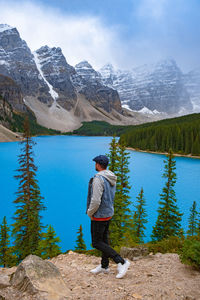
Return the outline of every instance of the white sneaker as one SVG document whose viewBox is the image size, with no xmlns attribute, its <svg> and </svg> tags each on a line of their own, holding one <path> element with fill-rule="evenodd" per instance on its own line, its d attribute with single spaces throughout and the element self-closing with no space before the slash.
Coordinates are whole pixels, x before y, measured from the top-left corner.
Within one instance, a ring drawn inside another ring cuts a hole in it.
<svg viewBox="0 0 200 300">
<path fill-rule="evenodd" d="M 124 277 L 127 272 L 128 269 L 130 265 L 130 262 L 127 260 L 126 259 L 124 264 L 118 263 L 118 268 L 117 266 L 118 273 L 116 277 L 117 278 L 119 279 Z"/>
<path fill-rule="evenodd" d="M 90 271 L 91 273 L 96 274 L 103 273 L 108 274 L 110 270 L 109 268 L 102 268 L 100 264 L 99 266 L 98 266 Z"/>
</svg>

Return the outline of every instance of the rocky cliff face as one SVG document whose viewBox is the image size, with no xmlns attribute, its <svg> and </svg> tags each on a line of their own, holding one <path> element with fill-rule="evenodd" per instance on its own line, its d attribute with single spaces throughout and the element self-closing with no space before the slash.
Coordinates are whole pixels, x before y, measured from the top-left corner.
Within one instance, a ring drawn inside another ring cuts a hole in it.
<svg viewBox="0 0 200 300">
<path fill-rule="evenodd" d="M 12 90 L 9 91 L 10 95 L 9 97 L 11 105 L 17 110 L 24 111 L 26 105 L 33 110 L 36 115 L 38 122 L 49 127 L 62 130 L 61 126 L 65 131 L 69 124 L 68 120 L 75 124 L 76 123 L 76 128 L 83 121 L 105 118 L 105 113 L 110 113 L 113 111 L 122 114 L 121 103 L 117 91 L 103 85 L 98 74 L 90 65 L 86 66 L 85 62 L 77 66 L 77 70 L 68 64 L 60 48 L 50 48 L 47 46 L 42 47 L 32 54 L 25 41 L 22 40 L 16 28 L 11 27 L 7 25 L 0 25 L 0 74 L 9 77 L 14 81 L 21 91 L 21 95 L 17 98 L 12 96 Z M 4 96 L 7 92 L 6 88 L 1 90 Z M 50 122 L 42 121 L 42 117 Z M 90 74 L 87 76 L 88 69 L 90 69 Z M 71 129 L 75 126 L 72 123 Z M 63 127 L 63 122 L 67 124 Z"/>
<path fill-rule="evenodd" d="M 14 110 L 22 112 L 27 112 L 27 109 L 24 103 L 22 93 L 20 87 L 10 78 L 6 76 L 0 74 L 0 96 L 4 99 L 9 103 L 10 103 Z"/>
<path fill-rule="evenodd" d="M 8 119 L 12 119 L 13 115 L 11 106 L 2 98 L 0 96 L 0 124 L 8 128 L 9 126 L 9 124 Z"/>
<path fill-rule="evenodd" d="M 145 65 L 141 67 L 133 69 L 130 71 L 115 71 L 111 65 L 104 66 L 100 71 L 102 78 L 102 82 L 106 85 L 111 86 L 118 91 L 123 105 L 135 110 L 139 111 L 145 108 L 151 111 L 157 112 L 164 112 L 168 114 L 177 114 L 182 110 L 188 111 L 192 110 L 192 106 L 188 92 L 184 83 L 184 77 L 177 65 L 175 61 L 170 59 L 171 60 L 164 60 L 154 65 Z"/>
<path fill-rule="evenodd" d="M 37 50 L 34 54 L 36 64 L 40 72 L 40 75 L 44 80 L 49 87 L 50 93 L 53 99 L 57 101 L 61 106 L 68 110 L 69 110 L 75 105 L 77 98 L 75 87 L 72 84 L 70 76 L 75 73 L 74 68 L 67 63 L 65 58 L 60 48 L 49 48 L 48 46 L 44 46 Z"/>
<path fill-rule="evenodd" d="M 190 96 L 191 101 L 193 105 L 194 112 L 200 112 L 200 69 L 197 69 L 185 74 L 184 78 L 184 82 L 188 92 Z"/>
<path fill-rule="evenodd" d="M 81 62 L 75 66 L 76 73 L 78 74 L 79 78 L 78 85 L 77 83 L 77 88 L 79 88 L 79 92 L 84 95 L 85 95 L 86 99 L 90 101 L 93 105 L 103 109 L 108 112 L 111 112 L 112 109 L 114 109 L 120 113 L 122 113 L 122 111 L 120 99 L 117 91 L 103 84 L 101 79 L 101 75 L 93 69 L 91 65 L 86 61 L 82 61 L 84 62 Z M 74 83 L 76 86 L 77 79 L 76 75 L 74 78 Z"/>
<path fill-rule="evenodd" d="M 45 103 L 51 103 L 52 101 L 51 97 L 48 93 L 49 88 L 40 75 L 34 60 L 33 54 L 31 52 L 25 41 L 21 40 L 19 33 L 16 28 L 13 28 L 7 25 L 2 25 L 1 23 L 0 28 L 0 74 L 7 76 L 13 79 L 21 89 L 23 96 L 30 96 L 37 97 L 41 101 Z"/>
</svg>

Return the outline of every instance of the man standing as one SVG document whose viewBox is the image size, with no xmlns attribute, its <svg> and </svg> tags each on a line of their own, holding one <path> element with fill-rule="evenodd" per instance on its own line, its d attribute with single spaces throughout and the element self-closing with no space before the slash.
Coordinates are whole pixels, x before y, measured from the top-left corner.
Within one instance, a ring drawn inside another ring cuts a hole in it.
<svg viewBox="0 0 200 300">
<path fill-rule="evenodd" d="M 87 206 L 87 214 L 91 219 L 91 229 L 92 243 L 93 247 L 101 251 L 102 255 L 101 264 L 91 271 L 93 274 L 104 273 L 109 273 L 109 258 L 112 258 L 117 265 L 118 272 L 116 278 L 120 278 L 124 277 L 131 263 L 127 260 L 124 260 L 116 251 L 109 246 L 108 241 L 108 236 L 109 224 L 112 217 L 114 213 L 114 200 L 116 188 L 116 184 L 117 178 L 114 173 L 107 169 L 109 161 L 106 155 L 99 155 L 92 160 L 96 163 L 95 167 L 98 172 L 94 177 L 90 179 L 88 191 Z"/>
</svg>

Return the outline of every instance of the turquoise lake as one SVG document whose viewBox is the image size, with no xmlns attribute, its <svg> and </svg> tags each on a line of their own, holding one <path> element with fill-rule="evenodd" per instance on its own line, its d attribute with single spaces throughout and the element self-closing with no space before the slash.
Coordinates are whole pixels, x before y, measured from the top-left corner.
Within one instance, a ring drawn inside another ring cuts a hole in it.
<svg viewBox="0 0 200 300">
<path fill-rule="evenodd" d="M 90 137 L 68 136 L 47 136 L 34 138 L 37 143 L 33 148 L 35 155 L 35 163 L 38 167 L 37 177 L 46 208 L 48 209 L 42 213 L 43 217 L 42 221 L 44 225 L 51 224 L 54 228 L 61 241 L 60 245 L 63 251 L 70 249 L 74 249 L 78 228 L 82 223 L 84 238 L 88 249 L 91 248 L 90 229 L 90 220 L 85 213 L 88 184 L 89 179 L 96 173 L 92 159 L 97 155 L 108 153 L 111 137 Z M 163 160 L 166 159 L 164 155 L 144 153 L 133 151 L 129 151 L 130 155 L 130 183 L 132 187 L 130 192 L 131 200 L 134 203 L 141 188 L 143 186 L 146 203 L 146 208 L 148 216 L 148 220 L 145 241 L 149 241 L 152 228 L 156 221 L 159 196 L 165 181 L 162 177 L 164 166 Z M 187 230 L 189 211 L 194 199 L 197 203 L 198 210 L 200 213 L 200 159 L 196 159 L 181 157 L 176 157 L 176 163 L 177 181 L 175 188 L 179 208 L 183 214 L 182 223 L 184 230 Z M 17 174 L 15 171 L 18 167 L 17 157 L 20 153 L 21 144 L 14 142 L 12 143 L 0 143 L 0 199 L 1 203 L 0 218 L 0 223 L 5 215 L 7 218 L 9 225 L 13 222 L 12 217 L 15 210 L 15 206 L 13 202 L 18 185 L 18 181 L 12 177 Z"/>
</svg>

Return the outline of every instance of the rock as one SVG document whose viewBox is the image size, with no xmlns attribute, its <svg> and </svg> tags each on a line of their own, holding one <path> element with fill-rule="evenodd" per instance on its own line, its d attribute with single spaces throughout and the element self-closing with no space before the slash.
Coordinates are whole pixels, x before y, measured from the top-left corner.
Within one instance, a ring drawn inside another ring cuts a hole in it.
<svg viewBox="0 0 200 300">
<path fill-rule="evenodd" d="M 30 255 L 21 262 L 16 271 L 13 275 L 11 279 L 11 283 L 13 287 L 14 287 L 19 291 L 23 293 L 24 291 L 30 295 L 37 295 L 37 298 L 41 300 L 43 299 L 48 300 L 61 300 L 67 299 L 67 296 L 70 295 L 70 290 L 66 286 L 64 282 L 60 273 L 55 265 L 48 261 L 45 261 L 38 257 L 34 255 Z"/>
<path fill-rule="evenodd" d="M 62 52 L 61 48 L 57 48 L 55 47 L 51 48 L 47 46 L 43 46 L 34 53 L 37 63 L 40 67 L 41 70 L 44 77 L 47 81 L 53 88 L 54 94 L 51 92 L 53 99 L 55 95 L 57 102 L 63 107 L 68 110 L 72 109 L 75 105 L 77 101 L 77 97 L 76 93 L 75 88 L 72 83 L 70 78 L 71 74 L 75 73 L 75 69 L 68 64 Z"/>
<path fill-rule="evenodd" d="M 5 288 L 9 286 L 10 286 L 10 277 L 7 275 L 1 275 L 0 278 L 0 289 Z"/>
<path fill-rule="evenodd" d="M 102 84 L 101 75 L 93 69 L 91 65 L 87 61 L 83 61 L 75 66 L 76 74 L 72 75 L 72 80 L 77 89 L 81 94 L 85 95 L 86 99 L 93 105 L 110 113 L 113 109 L 122 114 L 122 109 L 120 99 L 117 91 L 111 88 L 106 85 Z"/>
<path fill-rule="evenodd" d="M 199 112 L 200 110 L 200 68 L 198 68 L 184 75 L 184 82 L 188 92 L 189 92 L 190 98 L 193 105 L 194 112 Z"/>
<path fill-rule="evenodd" d="M 132 294 L 132 297 L 135 299 L 142 299 L 142 296 L 138 294 Z"/>
<path fill-rule="evenodd" d="M 134 260 L 134 258 L 148 255 L 148 249 L 144 247 L 140 246 L 142 247 L 136 247 L 132 248 L 122 247 L 120 251 L 120 255 L 123 257 L 128 258 L 131 260 Z"/>
<path fill-rule="evenodd" d="M 158 253 L 155 254 L 155 257 L 160 258 L 164 255 L 163 254 L 158 252 Z"/>
<path fill-rule="evenodd" d="M 1 97 L 11 104 L 14 109 L 21 112 L 27 112 L 27 109 L 23 101 L 23 98 L 22 93 L 20 88 L 16 83 L 15 81 L 14 81 L 9 77 L 0 74 L 0 93 Z"/>
<path fill-rule="evenodd" d="M 39 100 L 45 103 L 51 103 L 52 99 L 49 93 L 49 87 L 40 75 L 30 49 L 26 43 L 26 42 L 22 40 L 19 33 L 17 29 L 9 26 L 5 27 L 4 25 L 0 24 L 0 73 L 13 79 L 20 88 L 24 97 L 27 96 L 31 96 L 38 97 Z M 23 110 L 22 104 L 19 110 Z"/>
</svg>

